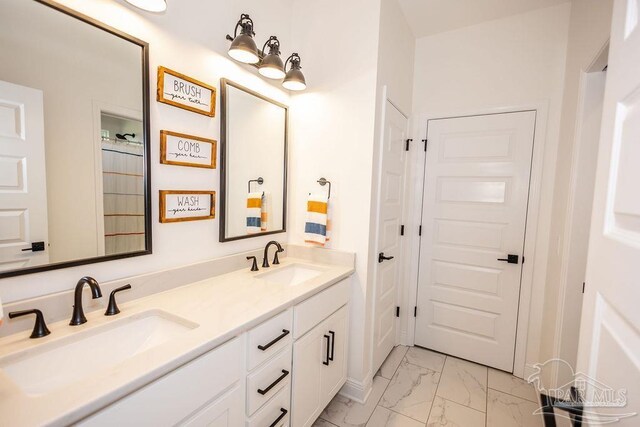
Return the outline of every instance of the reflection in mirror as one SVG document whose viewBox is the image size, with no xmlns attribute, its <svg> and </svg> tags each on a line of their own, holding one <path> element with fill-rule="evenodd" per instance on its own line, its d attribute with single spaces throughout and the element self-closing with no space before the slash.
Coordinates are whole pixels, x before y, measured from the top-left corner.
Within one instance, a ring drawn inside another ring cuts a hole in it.
<svg viewBox="0 0 640 427">
<path fill-rule="evenodd" d="M 48 1 L 4 0 L 0 3 L 0 43 L 4 60 L 0 62 L 0 277 L 127 256 L 150 253 L 150 237 L 148 157 L 148 73 L 147 44 Z"/>
<path fill-rule="evenodd" d="M 144 146 L 142 142 L 136 139 L 143 135 L 143 123 L 139 120 L 135 120 L 124 117 L 119 117 L 101 112 L 102 187 L 103 203 L 102 211 L 104 218 L 104 243 L 98 245 L 105 248 L 104 255 L 141 251 L 145 249 L 144 230 L 145 207 L 144 202 Z"/>
<path fill-rule="evenodd" d="M 287 107 L 283 105 L 227 80 L 221 81 L 222 103 L 222 177 L 221 223 L 220 241 L 226 241 L 285 231 L 286 201 L 286 187 Z"/>
</svg>

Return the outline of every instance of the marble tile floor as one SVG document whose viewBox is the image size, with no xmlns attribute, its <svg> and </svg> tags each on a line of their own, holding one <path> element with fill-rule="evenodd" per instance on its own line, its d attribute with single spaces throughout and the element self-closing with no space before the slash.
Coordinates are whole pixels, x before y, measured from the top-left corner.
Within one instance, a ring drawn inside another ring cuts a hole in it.
<svg viewBox="0 0 640 427">
<path fill-rule="evenodd" d="M 453 357 L 416 347 L 397 346 L 389 355 L 373 380 L 373 389 L 367 403 L 361 404 L 339 395 L 334 398 L 317 420 L 313 427 L 518 427 L 543 427 L 542 416 L 532 414 L 539 406 L 537 394 L 533 386 L 507 373 Z"/>
</svg>

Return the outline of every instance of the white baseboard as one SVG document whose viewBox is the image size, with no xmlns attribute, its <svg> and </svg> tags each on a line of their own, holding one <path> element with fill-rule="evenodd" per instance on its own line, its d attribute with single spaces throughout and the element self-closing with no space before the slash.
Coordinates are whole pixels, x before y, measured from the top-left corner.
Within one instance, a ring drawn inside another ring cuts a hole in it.
<svg viewBox="0 0 640 427">
<path fill-rule="evenodd" d="M 339 392 L 339 394 L 350 399 L 362 404 L 364 404 L 368 398 L 372 390 L 372 378 L 369 376 L 367 376 L 367 380 L 363 382 L 364 381 L 358 381 L 352 378 L 347 378 L 346 382 Z"/>
</svg>

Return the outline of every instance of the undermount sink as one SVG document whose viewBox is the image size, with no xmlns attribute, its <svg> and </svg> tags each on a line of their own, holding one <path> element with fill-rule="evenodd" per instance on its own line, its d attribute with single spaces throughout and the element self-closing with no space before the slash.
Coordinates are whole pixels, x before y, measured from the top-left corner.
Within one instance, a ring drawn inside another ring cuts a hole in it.
<svg viewBox="0 0 640 427">
<path fill-rule="evenodd" d="M 0 359 L 0 370 L 27 394 L 43 394 L 81 380 L 120 363 L 129 358 L 173 339 L 190 330 L 197 328 L 197 324 L 160 310 L 150 310 L 91 329 L 84 330 L 50 343 L 45 343 L 32 349 L 13 354 Z"/>
<path fill-rule="evenodd" d="M 269 282 L 279 284 L 291 286 L 295 286 L 306 281 L 314 278 L 320 275 L 324 272 L 324 269 L 301 264 L 292 264 L 287 266 L 279 267 L 272 271 L 262 273 L 256 276 Z"/>
</svg>

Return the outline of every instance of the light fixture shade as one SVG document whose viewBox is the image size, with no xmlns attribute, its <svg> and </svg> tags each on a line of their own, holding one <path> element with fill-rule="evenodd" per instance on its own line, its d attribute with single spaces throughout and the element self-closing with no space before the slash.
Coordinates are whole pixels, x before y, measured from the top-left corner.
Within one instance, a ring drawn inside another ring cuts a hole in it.
<svg viewBox="0 0 640 427">
<path fill-rule="evenodd" d="M 286 63 L 291 63 L 291 68 L 286 74 L 285 78 L 282 84 L 282 86 L 286 89 L 294 91 L 300 91 L 306 89 L 306 81 L 304 75 L 301 70 L 301 64 L 300 66 L 301 59 L 297 53 L 293 53 L 287 60 Z"/>
<path fill-rule="evenodd" d="M 165 11 L 167 7 L 166 0 L 125 0 L 134 6 L 147 11 L 154 12 L 161 12 Z"/>
<path fill-rule="evenodd" d="M 296 91 L 306 90 L 306 82 L 303 73 L 298 69 L 293 68 L 287 73 L 285 78 L 282 84 L 285 89 Z"/>
<path fill-rule="evenodd" d="M 240 62 L 250 64 L 257 64 L 260 60 L 257 47 L 251 35 L 242 33 L 234 38 L 229 49 L 228 54 L 234 59 Z"/>
<path fill-rule="evenodd" d="M 283 62 L 279 55 L 271 53 L 264 57 L 258 71 L 262 75 L 268 78 L 275 79 L 281 79 L 285 77 L 284 66 Z"/>
</svg>

